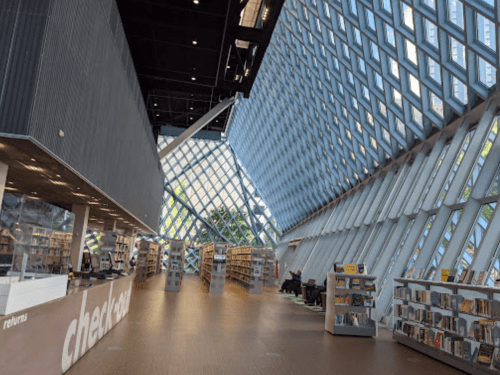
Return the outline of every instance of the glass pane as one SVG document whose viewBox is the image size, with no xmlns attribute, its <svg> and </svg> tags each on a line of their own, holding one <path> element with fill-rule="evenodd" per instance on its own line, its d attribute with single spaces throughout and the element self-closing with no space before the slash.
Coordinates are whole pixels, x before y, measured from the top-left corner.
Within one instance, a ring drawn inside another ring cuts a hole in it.
<svg viewBox="0 0 500 375">
<path fill-rule="evenodd" d="M 468 93 L 467 86 L 458 79 L 456 77 L 452 76 L 452 80 L 453 94 L 454 98 L 461 102 L 463 104 L 467 104 L 468 101 L 467 94 Z"/>
<path fill-rule="evenodd" d="M 404 3 L 402 3 L 402 7 L 403 23 L 405 26 L 412 30 L 414 30 L 413 16 L 413 11 L 411 7 Z"/>
<path fill-rule="evenodd" d="M 446 228 L 442 237 L 428 267 L 426 274 L 426 279 L 431 281 L 434 274 L 438 268 L 439 264 L 447 249 L 449 243 L 458 223 L 462 210 L 457 210 L 452 212 Z"/>
<path fill-rule="evenodd" d="M 487 47 L 494 51 L 496 50 L 496 46 L 495 27 L 493 22 L 481 15 L 481 14 L 477 13 L 476 16 L 477 36 L 477 40 Z"/>
<path fill-rule="evenodd" d="M 366 66 L 364 60 L 358 57 L 358 62 L 359 68 L 365 75 L 366 73 Z"/>
<path fill-rule="evenodd" d="M 491 265 L 490 264 L 491 271 L 490 269 L 490 274 L 486 282 L 486 285 L 491 287 L 494 286 L 494 282 L 498 279 L 500 278 L 500 243 L 497 249 L 496 254 L 496 255 Z"/>
<path fill-rule="evenodd" d="M 389 44 L 395 47 L 395 43 L 394 30 L 389 24 L 385 24 L 385 28 L 386 40 Z"/>
<path fill-rule="evenodd" d="M 418 66 L 418 63 L 416 46 L 411 42 L 406 39 L 405 38 L 406 57 L 409 61 Z"/>
<path fill-rule="evenodd" d="M 460 203 L 465 202 L 469 197 L 479 175 L 486 159 L 496 138 L 498 134 L 498 117 L 496 117 L 491 126 L 488 135 L 480 152 L 476 160 L 473 168 L 459 200 Z"/>
<path fill-rule="evenodd" d="M 414 277 L 414 266 L 421 252 L 422 248 L 429 233 L 432 227 L 436 215 L 431 215 L 427 222 L 427 223 L 419 239 L 416 247 L 406 267 L 401 276 L 401 277 L 405 278 L 409 278 L 413 275 Z"/>
<path fill-rule="evenodd" d="M 419 81 L 416 77 L 411 74 L 409 74 L 409 79 L 410 89 L 416 96 L 420 97 L 420 85 Z"/>
<path fill-rule="evenodd" d="M 396 118 L 396 124 L 398 132 L 404 137 L 405 137 L 406 133 L 406 131 L 404 123 L 398 118 Z"/>
<path fill-rule="evenodd" d="M 375 77 L 376 83 L 379 89 L 383 91 L 384 91 L 383 79 L 382 78 L 378 73 L 375 73 Z"/>
<path fill-rule="evenodd" d="M 414 212 L 417 213 L 420 209 L 422 206 L 424 200 L 428 193 L 433 182 L 439 171 L 443 161 L 450 146 L 450 144 L 446 144 L 443 148 L 440 155 L 438 160 L 434 168 L 434 171 L 430 179 L 428 179 L 427 183 L 426 188 L 422 193 L 419 199 L 418 203 Z"/>
<path fill-rule="evenodd" d="M 379 294 L 380 296 L 382 289 L 383 289 L 392 270 L 406 241 L 414 223 L 415 219 L 412 219 L 408 225 L 406 231 L 403 236 L 403 237 L 398 247 L 393 255 L 388 268 L 387 269 L 379 284 L 378 296 Z"/>
<path fill-rule="evenodd" d="M 459 42 L 455 39 L 451 37 L 450 36 L 451 60 L 454 62 L 459 66 L 464 69 L 466 69 L 465 47 L 462 43 Z"/>
<path fill-rule="evenodd" d="M 472 228 L 471 232 L 462 252 L 462 254 L 457 263 L 456 267 L 459 275 L 463 269 L 467 269 L 471 265 L 475 255 L 476 255 L 484 233 L 492 216 L 496 206 L 496 202 L 485 204 L 486 205 L 481 206 L 480 213 L 475 223 Z"/>
<path fill-rule="evenodd" d="M 461 1 L 457 0 L 448 0 L 448 20 L 463 30 L 464 26 L 463 5 Z"/>
<path fill-rule="evenodd" d="M 372 42 L 370 42 L 371 46 L 371 52 L 372 56 L 375 60 L 380 61 L 379 50 L 378 46 Z"/>
<path fill-rule="evenodd" d="M 470 143 L 475 132 L 475 129 L 471 129 L 468 133 L 463 143 L 459 153 L 456 158 L 454 162 L 453 166 L 449 173 L 444 186 L 442 189 L 438 199 L 436 203 L 435 207 L 440 207 L 444 200 L 446 196 L 450 186 L 463 159 Z"/>
<path fill-rule="evenodd" d="M 393 88 L 392 90 L 393 98 L 394 103 L 398 105 L 398 106 L 402 108 L 402 96 L 400 92 Z"/>
<path fill-rule="evenodd" d="M 382 3 L 383 9 L 390 13 L 392 13 L 392 9 L 391 0 L 382 0 Z"/>
<path fill-rule="evenodd" d="M 375 30 L 375 21 L 373 12 L 369 11 L 371 10 L 366 9 L 366 13 L 367 23 L 369 27 L 373 30 Z"/>
<path fill-rule="evenodd" d="M 490 186 L 488 190 L 487 196 L 499 195 L 500 173 L 500 166 L 499 166 L 494 177 Z"/>
<path fill-rule="evenodd" d="M 350 10 L 353 15 L 357 16 L 357 7 L 356 0 L 351 0 L 349 1 L 350 5 Z"/>
<path fill-rule="evenodd" d="M 355 38 L 357 44 L 361 46 L 362 45 L 362 41 L 360 31 L 356 28 L 354 28 Z"/>
<path fill-rule="evenodd" d="M 438 83 L 440 86 L 442 82 L 441 79 L 441 67 L 436 61 L 431 58 L 427 56 L 427 68 L 428 76 Z"/>
<path fill-rule="evenodd" d="M 480 57 L 478 55 L 478 78 L 479 82 L 486 86 L 488 89 L 496 83 L 496 68 L 492 65 Z"/>
<path fill-rule="evenodd" d="M 346 30 L 345 25 L 344 18 L 343 16 L 339 14 L 338 17 L 338 23 L 341 30 L 345 32 Z"/>
<path fill-rule="evenodd" d="M 435 0 L 423 0 L 423 3 L 427 6 L 433 10 L 435 10 L 436 7 Z"/>
<path fill-rule="evenodd" d="M 443 103 L 441 99 L 438 96 L 431 92 L 430 95 L 430 100 L 431 108 L 433 111 L 434 112 L 442 118 L 443 118 Z"/>
<path fill-rule="evenodd" d="M 429 21 L 429 20 L 425 19 L 424 21 L 425 33 L 425 40 L 430 44 L 437 49 L 439 48 L 438 33 L 438 29 L 436 25 Z"/>
<path fill-rule="evenodd" d="M 392 75 L 398 79 L 400 78 L 399 71 L 399 65 L 395 60 L 390 57 L 389 58 L 389 70 Z"/>
<path fill-rule="evenodd" d="M 415 124 L 419 126 L 420 129 L 423 129 L 422 114 L 421 112 L 414 107 L 412 105 L 411 109 L 412 113 L 412 119 Z"/>
</svg>

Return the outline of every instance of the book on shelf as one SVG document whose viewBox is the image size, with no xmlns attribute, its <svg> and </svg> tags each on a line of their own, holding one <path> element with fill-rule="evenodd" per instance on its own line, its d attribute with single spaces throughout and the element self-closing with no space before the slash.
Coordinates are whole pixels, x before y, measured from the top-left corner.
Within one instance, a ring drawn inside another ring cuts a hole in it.
<svg viewBox="0 0 500 375">
<path fill-rule="evenodd" d="M 425 269 L 423 268 L 421 268 L 418 273 L 416 278 L 418 279 L 422 279 L 423 275 L 424 275 Z"/>
<path fill-rule="evenodd" d="M 368 291 L 375 291 L 375 284 L 373 280 L 365 280 L 364 285 L 364 289 Z"/>
<path fill-rule="evenodd" d="M 361 289 L 361 286 L 360 279 L 352 279 L 351 282 L 351 289 L 357 289 L 357 290 Z"/>
<path fill-rule="evenodd" d="M 464 299 L 462 303 L 461 304 L 459 311 L 463 313 L 470 313 L 472 308 L 473 308 L 474 301 L 469 299 Z"/>
<path fill-rule="evenodd" d="M 446 282 L 448 281 L 448 277 L 450 274 L 450 270 L 448 269 L 442 269 L 441 272 L 441 280 L 442 282 Z"/>
<path fill-rule="evenodd" d="M 444 333 L 438 332 L 435 337 L 434 347 L 435 346 L 437 348 L 441 348 L 442 344 L 443 334 Z"/>
<path fill-rule="evenodd" d="M 464 283 L 468 270 L 466 269 L 464 269 L 460 275 L 459 280 L 458 278 L 458 283 Z"/>
<path fill-rule="evenodd" d="M 477 363 L 487 366 L 491 366 L 490 365 L 492 361 L 494 349 L 494 346 L 486 344 L 480 344 L 480 345 L 477 358 Z"/>
<path fill-rule="evenodd" d="M 347 288 L 347 280 L 344 278 L 337 278 L 335 279 L 336 283 L 336 288 Z"/>
<path fill-rule="evenodd" d="M 366 265 L 364 264 L 358 264 L 357 267 L 357 273 L 360 274 L 365 274 L 363 275 L 367 274 Z"/>
<path fill-rule="evenodd" d="M 335 317 L 335 325 L 347 325 L 356 326 L 369 325 L 371 324 L 371 320 L 368 315 L 369 314 L 363 313 L 350 312 L 346 313 L 337 313 Z"/>
<path fill-rule="evenodd" d="M 349 306 L 350 304 L 350 296 L 349 294 L 346 294 L 342 295 L 336 295 L 335 298 L 335 304 L 340 305 L 344 305 Z"/>
<path fill-rule="evenodd" d="M 410 279 L 412 276 L 414 271 L 414 267 L 411 267 L 408 271 L 407 276 L 406 274 L 406 278 Z"/>
<path fill-rule="evenodd" d="M 449 282 L 455 282 L 455 281 L 458 271 L 457 269 L 451 269 L 449 272 L 448 277 L 446 281 Z"/>
<path fill-rule="evenodd" d="M 345 273 L 348 274 L 356 274 L 358 273 L 357 269 L 357 265 L 355 264 L 345 264 Z"/>
<path fill-rule="evenodd" d="M 363 295 L 359 294 L 352 294 L 352 306 L 363 306 Z"/>
<path fill-rule="evenodd" d="M 334 266 L 334 272 L 339 273 L 345 273 L 345 268 L 343 263 L 335 263 Z"/>
<path fill-rule="evenodd" d="M 369 296 L 365 295 L 363 297 L 363 303 L 365 307 L 375 307 L 375 301 L 373 296 Z"/>
<path fill-rule="evenodd" d="M 478 275 L 477 281 L 476 281 L 475 285 L 481 286 L 481 284 L 482 286 L 486 275 L 486 271 L 481 271 Z"/>
<path fill-rule="evenodd" d="M 500 370 L 500 351 L 499 351 L 493 361 L 493 368 L 497 370 Z"/>
<path fill-rule="evenodd" d="M 474 279 L 475 272 L 476 271 L 468 269 L 467 274 L 464 281 L 465 284 L 472 284 L 472 280 Z"/>
</svg>

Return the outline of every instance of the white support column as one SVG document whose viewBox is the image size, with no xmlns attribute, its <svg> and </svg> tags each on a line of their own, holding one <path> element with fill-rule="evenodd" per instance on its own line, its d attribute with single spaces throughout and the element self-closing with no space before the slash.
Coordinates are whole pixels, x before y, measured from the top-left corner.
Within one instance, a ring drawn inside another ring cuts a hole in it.
<svg viewBox="0 0 500 375">
<path fill-rule="evenodd" d="M 1 210 L 1 204 L 3 200 L 5 189 L 7 178 L 8 169 L 8 165 L 4 163 L 0 162 L 0 212 Z"/>
<path fill-rule="evenodd" d="M 73 238 L 71 246 L 71 258 L 73 269 L 76 272 L 80 271 L 81 267 L 83 251 L 85 243 L 85 237 L 88 223 L 90 206 L 80 205 L 72 205 L 72 211 L 75 215 L 75 219 L 73 233 Z"/>
</svg>

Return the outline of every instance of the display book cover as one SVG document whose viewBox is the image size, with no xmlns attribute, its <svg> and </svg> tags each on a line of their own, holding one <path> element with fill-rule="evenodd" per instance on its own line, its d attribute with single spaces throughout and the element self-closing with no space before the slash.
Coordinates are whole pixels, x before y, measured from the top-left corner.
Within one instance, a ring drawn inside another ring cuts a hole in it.
<svg viewBox="0 0 500 375">
<path fill-rule="evenodd" d="M 491 364 L 493 356 L 494 348 L 495 350 L 494 346 L 486 344 L 481 343 L 479 347 L 479 349 L 477 359 L 477 363 L 488 366 Z"/>
</svg>

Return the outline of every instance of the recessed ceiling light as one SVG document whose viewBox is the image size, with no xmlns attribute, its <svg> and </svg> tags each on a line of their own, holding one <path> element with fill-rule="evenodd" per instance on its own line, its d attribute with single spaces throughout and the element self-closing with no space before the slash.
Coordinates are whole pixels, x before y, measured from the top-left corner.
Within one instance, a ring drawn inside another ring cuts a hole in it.
<svg viewBox="0 0 500 375">
<path fill-rule="evenodd" d="M 228 64 L 227 69 L 230 69 L 230 66 Z"/>
<path fill-rule="evenodd" d="M 58 185 L 64 186 L 68 184 L 67 183 L 59 181 L 50 180 L 53 184 Z"/>
<path fill-rule="evenodd" d="M 157 106 L 157 103 L 154 103 L 154 106 Z"/>
<path fill-rule="evenodd" d="M 161 115 L 157 114 L 155 115 L 158 117 Z"/>
<path fill-rule="evenodd" d="M 216 122 L 219 122 L 219 120 L 216 120 Z"/>
<path fill-rule="evenodd" d="M 190 117 L 190 120 L 193 120 L 193 117 Z"/>
<path fill-rule="evenodd" d="M 36 159 L 32 158 L 31 157 L 31 161 L 36 162 Z"/>
<path fill-rule="evenodd" d="M 56 174 L 56 177 L 60 178 L 61 176 L 62 175 Z"/>
<path fill-rule="evenodd" d="M 193 45 L 197 45 L 197 41 L 195 40 L 193 40 L 192 43 Z"/>
<path fill-rule="evenodd" d="M 12 181 L 8 181 L 8 184 L 13 184 L 13 182 Z"/>
<path fill-rule="evenodd" d="M 191 77 L 191 80 L 195 81 L 196 79 L 196 77 Z"/>
<path fill-rule="evenodd" d="M 193 0 L 193 3 L 197 5 L 198 3 L 199 5 L 199 0 Z"/>
<path fill-rule="evenodd" d="M 24 167 L 32 171 L 41 172 L 42 172 L 45 170 L 42 168 L 34 166 L 30 166 L 26 165 L 23 164 Z"/>
<path fill-rule="evenodd" d="M 32 192 L 32 194 L 37 195 L 39 193 L 35 192 Z"/>
<path fill-rule="evenodd" d="M 190 107 L 190 110 L 193 110 L 193 107 Z"/>
</svg>

